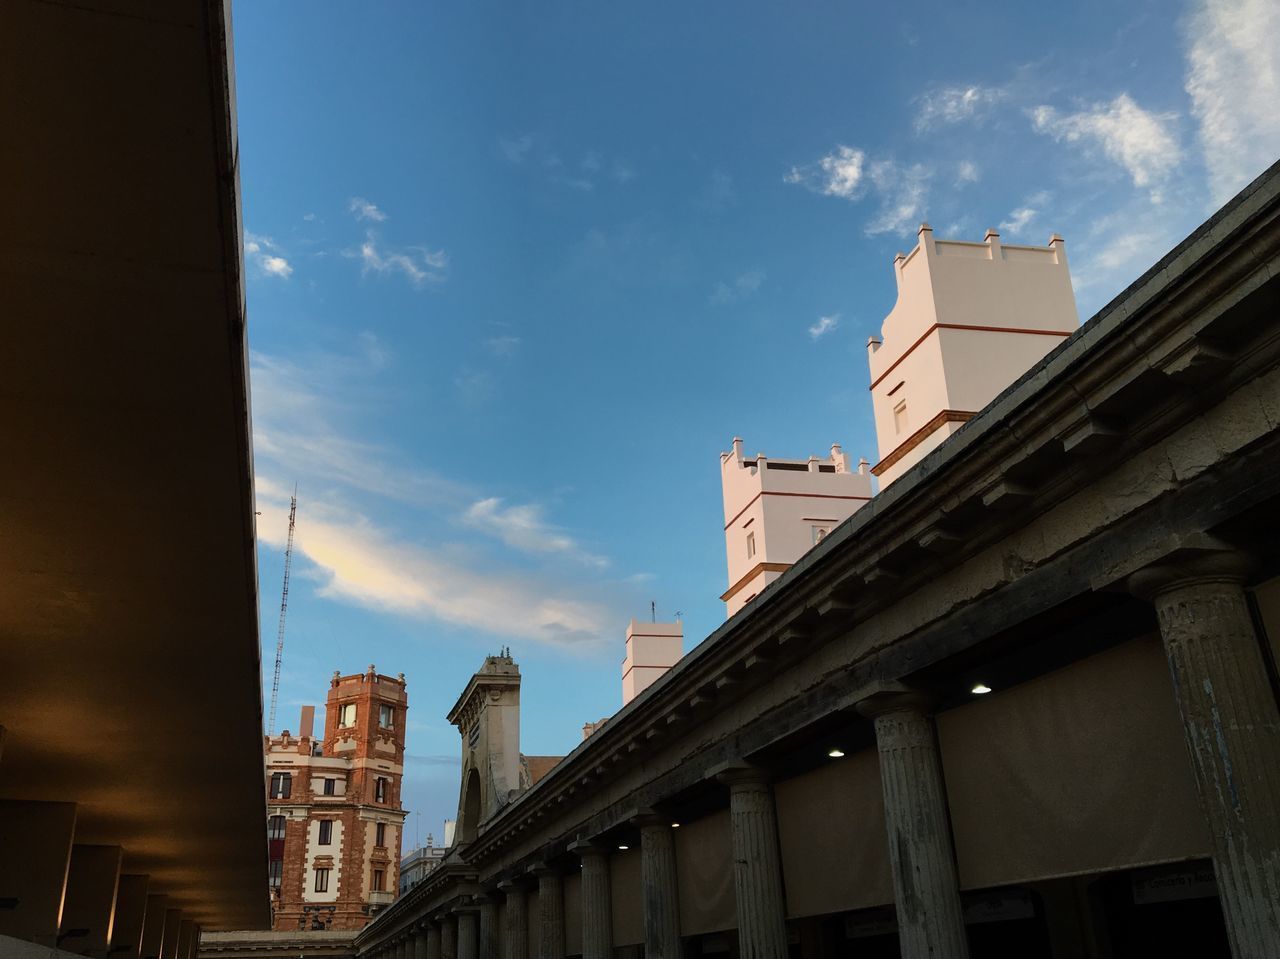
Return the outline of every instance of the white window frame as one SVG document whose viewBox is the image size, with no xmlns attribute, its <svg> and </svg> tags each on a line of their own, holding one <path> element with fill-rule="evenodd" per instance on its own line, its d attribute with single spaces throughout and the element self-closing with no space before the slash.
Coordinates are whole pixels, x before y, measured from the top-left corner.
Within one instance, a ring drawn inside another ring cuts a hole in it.
<svg viewBox="0 0 1280 959">
<path fill-rule="evenodd" d="M 757 553 L 754 531 L 748 531 L 746 539 L 746 554 L 748 559 L 753 558 Z"/>
<path fill-rule="evenodd" d="M 356 725 L 357 720 L 356 703 L 346 703 L 339 706 L 339 719 L 338 724 L 340 728 L 350 728 Z"/>
</svg>

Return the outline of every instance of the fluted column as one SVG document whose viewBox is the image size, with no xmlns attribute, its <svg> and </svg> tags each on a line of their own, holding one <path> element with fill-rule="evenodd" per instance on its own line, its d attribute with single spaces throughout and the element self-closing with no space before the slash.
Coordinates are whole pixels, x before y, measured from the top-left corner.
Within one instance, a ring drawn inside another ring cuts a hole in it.
<svg viewBox="0 0 1280 959">
<path fill-rule="evenodd" d="M 428 921 L 425 926 L 426 959 L 442 959 L 441 943 L 442 939 L 440 923 L 433 921 Z"/>
<path fill-rule="evenodd" d="M 462 908 L 457 913 L 457 959 L 479 959 L 478 946 L 478 914 L 474 908 Z"/>
<path fill-rule="evenodd" d="M 634 820 L 640 831 L 640 842 L 644 943 L 646 959 L 682 959 L 679 919 L 679 904 L 674 835 L 668 818 L 655 815 L 644 815 Z"/>
<path fill-rule="evenodd" d="M 1210 830 L 1218 889 L 1233 955 L 1238 959 L 1258 959 L 1280 957 L 1280 715 L 1243 588 L 1251 563 L 1238 553 L 1203 553 L 1188 561 L 1142 570 L 1130 580 L 1131 589 L 1154 602 L 1202 810 Z"/>
<path fill-rule="evenodd" d="M 499 952 L 499 934 L 497 916 L 497 904 L 491 895 L 486 894 L 479 896 L 476 900 L 479 904 L 479 927 L 478 950 L 479 959 L 500 959 Z"/>
<path fill-rule="evenodd" d="M 440 929 L 441 959 L 458 959 L 458 925 L 457 918 L 452 915 L 447 915 L 442 919 Z"/>
<path fill-rule="evenodd" d="M 412 959 L 428 959 L 427 924 L 419 923 L 414 928 L 412 934 L 412 946 L 411 953 Z"/>
<path fill-rule="evenodd" d="M 775 809 L 771 786 L 764 770 L 748 766 L 734 766 L 719 771 L 717 778 L 730 788 L 730 814 L 740 957 L 744 959 L 788 959 L 786 909 Z"/>
<path fill-rule="evenodd" d="M 505 897 L 502 959 L 528 959 L 528 935 L 527 902 L 524 888 L 519 883 L 509 880 L 499 883 L 498 887 Z"/>
<path fill-rule="evenodd" d="M 588 841 L 578 841 L 569 846 L 570 850 L 578 855 L 581 861 L 581 906 L 583 959 L 612 959 L 612 927 L 609 858 L 607 848 L 600 844 Z"/>
<path fill-rule="evenodd" d="M 539 951 L 538 959 L 565 959 L 564 919 L 562 882 L 560 875 L 549 867 L 541 867 L 533 871 L 539 883 L 538 904 L 540 922 Z"/>
<path fill-rule="evenodd" d="M 950 825 L 935 738 L 924 700 L 918 695 L 904 692 L 878 695 L 858 706 L 863 713 L 874 717 L 878 749 L 901 954 L 904 959 L 968 959 L 968 949 Z"/>
</svg>

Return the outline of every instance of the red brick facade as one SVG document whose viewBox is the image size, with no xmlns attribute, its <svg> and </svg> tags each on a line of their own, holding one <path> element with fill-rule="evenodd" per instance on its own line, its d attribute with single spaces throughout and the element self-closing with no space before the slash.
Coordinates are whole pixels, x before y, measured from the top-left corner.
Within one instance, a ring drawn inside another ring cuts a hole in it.
<svg viewBox="0 0 1280 959">
<path fill-rule="evenodd" d="M 311 707 L 304 708 L 299 735 L 284 734 L 266 739 L 269 853 L 272 873 L 272 929 L 279 931 L 320 928 L 359 929 L 395 897 L 405 814 L 400 804 L 407 704 L 405 678 L 379 675 L 372 665 L 366 673 L 344 676 L 335 673 L 327 696 L 323 739 L 313 737 Z"/>
</svg>

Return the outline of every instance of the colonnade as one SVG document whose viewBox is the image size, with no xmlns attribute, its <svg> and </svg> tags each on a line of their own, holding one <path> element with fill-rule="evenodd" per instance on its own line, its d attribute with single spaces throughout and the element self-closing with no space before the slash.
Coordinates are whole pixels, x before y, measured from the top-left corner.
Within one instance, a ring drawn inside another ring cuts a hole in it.
<svg viewBox="0 0 1280 959">
<path fill-rule="evenodd" d="M 1280 713 L 1246 599 L 1244 568 L 1234 557 L 1215 554 L 1171 567 L 1151 567 L 1132 577 L 1129 588 L 1155 605 L 1203 811 L 1210 828 L 1220 897 L 1234 957 L 1244 959 L 1280 956 Z M 875 724 L 901 953 L 904 959 L 968 959 L 968 949 L 944 785 L 928 698 L 906 687 L 882 689 L 858 705 Z M 565 959 L 565 937 L 561 874 L 549 864 L 541 864 L 520 880 L 509 879 L 441 915 L 424 920 L 401 941 L 377 946 L 376 959 Z M 744 763 L 720 767 L 711 774 L 728 786 L 739 949 L 742 959 L 786 959 L 788 954 L 785 898 L 773 791 L 767 771 Z M 671 822 L 653 813 L 632 820 L 640 835 L 644 943 L 646 959 L 680 959 L 681 949 L 675 849 Z M 568 848 L 581 862 L 582 959 L 611 959 L 613 948 L 608 845 L 582 839 Z M 537 957 L 529 953 L 526 890 L 536 886 L 539 928 Z M 494 895 L 506 898 L 505 921 L 500 929 Z"/>
</svg>

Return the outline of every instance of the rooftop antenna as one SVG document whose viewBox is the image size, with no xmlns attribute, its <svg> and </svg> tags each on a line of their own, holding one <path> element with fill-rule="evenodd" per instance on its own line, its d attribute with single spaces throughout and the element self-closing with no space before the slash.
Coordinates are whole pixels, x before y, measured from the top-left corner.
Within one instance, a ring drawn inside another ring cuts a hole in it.
<svg viewBox="0 0 1280 959">
<path fill-rule="evenodd" d="M 651 601 L 651 616 L 652 622 L 656 623 L 656 601 Z"/>
<path fill-rule="evenodd" d="M 291 498 L 291 502 L 284 567 L 282 595 L 280 611 L 268 726 L 268 735 L 274 735 L 284 639 L 291 564 L 291 556 L 294 537 L 297 501 L 295 484 L 294 492 Z"/>
</svg>

